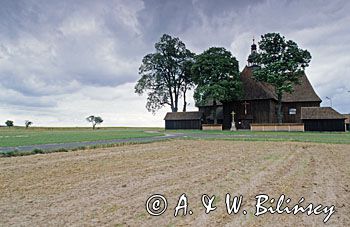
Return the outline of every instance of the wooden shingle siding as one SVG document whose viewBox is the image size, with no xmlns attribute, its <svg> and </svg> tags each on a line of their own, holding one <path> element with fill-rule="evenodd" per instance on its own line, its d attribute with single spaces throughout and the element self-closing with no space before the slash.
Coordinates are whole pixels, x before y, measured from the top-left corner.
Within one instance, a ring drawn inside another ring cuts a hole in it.
<svg viewBox="0 0 350 227">
<path fill-rule="evenodd" d="M 344 115 L 341 114 L 334 110 L 333 108 L 329 107 L 303 107 L 301 110 L 301 118 L 303 122 L 305 127 L 305 131 L 345 131 L 345 119 Z"/>
<path fill-rule="evenodd" d="M 167 113 L 164 119 L 165 121 L 165 129 L 201 129 L 202 125 L 203 115 L 203 113 L 198 111 L 193 111 L 191 112 L 171 112 Z"/>
<path fill-rule="evenodd" d="M 165 123 L 165 129 L 201 129 L 201 120 L 166 120 Z"/>
<path fill-rule="evenodd" d="M 341 119 L 314 119 L 312 120 L 303 120 L 304 124 L 305 131 L 338 131 L 342 132 L 345 131 L 345 121 Z"/>
</svg>

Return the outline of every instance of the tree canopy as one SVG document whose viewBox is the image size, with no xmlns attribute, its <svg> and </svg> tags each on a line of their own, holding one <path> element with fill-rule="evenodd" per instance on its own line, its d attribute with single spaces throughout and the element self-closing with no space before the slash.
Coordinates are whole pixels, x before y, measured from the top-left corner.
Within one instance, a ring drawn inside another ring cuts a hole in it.
<svg viewBox="0 0 350 227">
<path fill-rule="evenodd" d="M 7 127 L 11 127 L 14 126 L 14 122 L 11 120 L 7 120 L 5 123 Z"/>
<path fill-rule="evenodd" d="M 216 112 L 216 101 L 227 102 L 236 99 L 241 95 L 241 83 L 239 77 L 239 69 L 238 62 L 235 57 L 233 57 L 231 53 L 222 47 L 212 47 L 195 57 L 195 62 L 192 67 L 193 79 L 196 85 L 194 96 L 197 104 L 203 104 L 209 100 L 213 100 L 214 110 L 214 123 L 217 123 Z"/>
<path fill-rule="evenodd" d="M 281 110 L 283 93 L 287 92 L 292 93 L 294 85 L 299 83 L 300 78 L 304 73 L 304 69 L 309 66 L 311 59 L 311 54 L 306 50 L 300 49 L 294 41 L 290 40 L 286 40 L 284 36 L 282 36 L 278 33 L 268 33 L 261 36 L 261 41 L 258 42 L 260 51 L 255 55 L 253 61 L 259 65 L 258 69 L 253 70 L 253 74 L 256 79 L 270 84 L 274 87 L 278 99 L 277 112 L 277 118 L 279 123 L 282 123 L 283 114 Z"/>
<path fill-rule="evenodd" d="M 26 120 L 25 123 L 25 127 L 28 128 L 30 127 L 28 126 L 30 126 L 34 123 L 28 120 Z"/>
<path fill-rule="evenodd" d="M 92 115 L 86 118 L 86 119 L 88 122 L 92 123 L 93 129 L 95 129 L 95 127 L 97 124 L 101 124 L 103 121 L 104 120 L 100 117 L 98 116 L 94 116 Z"/>
<path fill-rule="evenodd" d="M 141 77 L 138 81 L 135 87 L 135 92 L 141 95 L 147 92 L 147 101 L 146 106 L 147 110 L 154 113 L 158 110 L 167 105 L 171 107 L 172 112 L 177 112 L 179 99 L 181 96 L 184 97 L 184 112 L 186 109 L 186 93 L 193 85 L 191 77 L 191 71 L 190 69 L 193 62 L 194 53 L 187 49 L 184 43 L 178 38 L 174 38 L 169 35 L 165 34 L 161 37 L 160 41 L 155 44 L 155 53 L 148 54 L 143 58 L 142 63 L 139 69 L 139 73 Z"/>
</svg>

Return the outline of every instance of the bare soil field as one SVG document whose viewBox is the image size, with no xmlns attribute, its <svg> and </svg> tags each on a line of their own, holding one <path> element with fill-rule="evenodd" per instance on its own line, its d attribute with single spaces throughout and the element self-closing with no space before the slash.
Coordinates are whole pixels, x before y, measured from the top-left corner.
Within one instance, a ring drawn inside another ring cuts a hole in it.
<svg viewBox="0 0 350 227">
<path fill-rule="evenodd" d="M 112 148 L 6 158 L 0 158 L 0 226 L 94 226 L 242 226 L 350 226 L 350 145 L 285 142 L 261 142 L 182 140 L 175 140 L 148 144 L 131 145 Z M 301 204 L 322 204 L 326 206 L 334 205 L 336 211 L 325 225 L 323 221 L 325 214 L 316 215 L 296 214 L 267 214 L 254 217 L 256 201 L 255 196 L 262 193 L 277 199 L 282 194 L 291 199 L 290 204 L 296 204 L 302 196 L 306 200 Z M 164 214 L 157 216 L 152 216 L 146 212 L 146 201 L 152 194 L 162 194 L 167 199 L 168 207 Z M 226 193 L 236 196 L 243 195 L 242 207 L 248 212 L 245 216 L 242 212 L 229 215 L 226 210 L 225 197 Z M 180 196 L 186 192 L 189 208 L 193 214 L 173 216 Z M 202 194 L 216 195 L 214 205 L 218 208 L 206 215 L 201 199 Z"/>
</svg>

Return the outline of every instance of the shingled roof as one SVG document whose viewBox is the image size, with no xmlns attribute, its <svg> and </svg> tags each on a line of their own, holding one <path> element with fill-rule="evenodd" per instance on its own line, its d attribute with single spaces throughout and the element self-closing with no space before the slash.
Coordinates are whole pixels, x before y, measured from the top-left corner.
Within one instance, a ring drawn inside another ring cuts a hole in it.
<svg viewBox="0 0 350 227">
<path fill-rule="evenodd" d="M 242 82 L 242 86 L 243 94 L 241 100 L 253 100 L 272 99 L 277 101 L 277 95 L 275 94 L 274 87 L 270 84 L 258 81 L 253 77 L 253 67 L 248 67 L 246 66 L 240 75 L 240 78 Z M 300 79 L 300 84 L 294 86 L 294 91 L 291 93 L 284 93 L 282 98 L 282 102 L 320 102 L 322 101 L 316 93 L 313 88 L 310 82 L 305 74 L 303 74 Z M 198 106 L 212 106 L 212 101 L 208 100 L 206 104 Z M 222 105 L 222 104 L 218 102 L 218 105 Z"/>
<path fill-rule="evenodd" d="M 337 112 L 337 111 L 330 107 L 302 107 L 301 110 L 301 119 L 304 120 L 320 119 L 324 120 L 329 119 L 345 119 L 344 115 L 341 114 Z"/>
<path fill-rule="evenodd" d="M 268 83 L 260 82 L 254 79 L 252 69 L 253 71 L 253 67 L 245 67 L 241 74 L 241 78 L 243 85 L 243 94 L 242 100 L 270 99 L 277 100 L 277 95 L 275 94 L 274 87 Z M 282 98 L 282 102 L 321 102 L 321 100 L 315 92 L 313 88 L 306 75 L 304 73 L 300 79 L 300 84 L 295 85 L 293 88 L 294 92 L 290 93 L 285 92 Z"/>
<path fill-rule="evenodd" d="M 265 83 L 257 81 L 253 78 L 252 72 L 252 68 L 250 67 L 245 67 L 240 76 L 242 83 L 243 93 L 242 100 L 246 100 L 267 99 L 276 99 L 276 98 L 274 94 L 273 87 Z"/>
<path fill-rule="evenodd" d="M 203 113 L 198 111 L 195 111 L 191 112 L 168 112 L 165 117 L 164 120 L 198 120 L 202 119 Z"/>
</svg>

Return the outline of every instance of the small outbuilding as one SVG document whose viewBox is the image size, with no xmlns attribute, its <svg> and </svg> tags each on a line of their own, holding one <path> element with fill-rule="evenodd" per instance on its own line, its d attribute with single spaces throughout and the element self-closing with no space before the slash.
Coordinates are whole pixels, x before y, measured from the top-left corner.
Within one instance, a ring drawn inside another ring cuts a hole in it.
<svg viewBox="0 0 350 227">
<path fill-rule="evenodd" d="M 305 131 L 345 131 L 345 117 L 332 108 L 330 107 L 302 107 L 301 110 L 301 118 L 304 124 L 304 127 Z"/>
<path fill-rule="evenodd" d="M 203 114 L 202 112 L 197 111 L 195 112 L 168 112 L 164 118 L 165 122 L 165 129 L 201 129 L 202 126 Z"/>
</svg>

